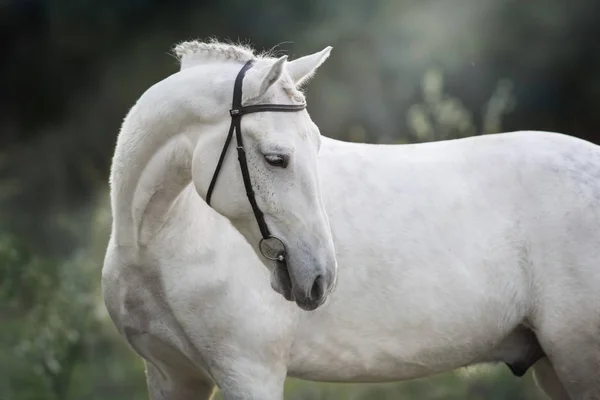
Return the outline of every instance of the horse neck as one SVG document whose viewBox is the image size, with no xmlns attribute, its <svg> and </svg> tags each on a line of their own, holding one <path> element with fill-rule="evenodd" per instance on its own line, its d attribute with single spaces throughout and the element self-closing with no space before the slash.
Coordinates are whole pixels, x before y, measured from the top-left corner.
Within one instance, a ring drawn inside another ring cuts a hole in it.
<svg viewBox="0 0 600 400">
<path fill-rule="evenodd" d="M 138 243 L 145 246 L 167 221 L 171 208 L 184 189 L 190 185 L 192 180 L 191 173 L 191 168 L 193 149 L 192 143 L 183 134 L 173 138 L 154 155 L 143 172 L 133 197 L 132 210 L 133 226 L 137 228 Z"/>
<path fill-rule="evenodd" d="M 166 110 L 155 107 L 144 107 L 142 103 L 148 100 L 142 97 L 126 117 L 118 138 L 111 170 L 111 202 L 113 213 L 113 238 L 118 246 L 136 247 L 140 244 L 138 235 L 143 217 L 150 210 L 157 213 L 176 197 L 190 180 L 189 174 L 193 145 L 181 132 L 178 122 L 182 121 L 192 113 L 184 99 Z M 147 208 L 151 203 L 159 209 Z M 143 176 L 143 184 L 139 185 Z"/>
</svg>

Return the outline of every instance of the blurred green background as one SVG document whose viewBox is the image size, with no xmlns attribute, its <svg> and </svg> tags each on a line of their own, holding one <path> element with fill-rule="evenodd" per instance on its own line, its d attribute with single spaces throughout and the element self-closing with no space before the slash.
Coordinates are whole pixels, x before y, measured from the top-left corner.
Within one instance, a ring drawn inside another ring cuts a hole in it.
<svg viewBox="0 0 600 400">
<path fill-rule="evenodd" d="M 108 170 L 119 126 L 128 109 L 147 87 L 177 70 L 177 62 L 169 52 L 173 44 L 186 39 L 215 37 L 251 43 L 260 50 L 274 47 L 293 58 L 333 45 L 333 54 L 307 89 L 309 111 L 324 135 L 345 140 L 384 143 L 421 142 L 518 129 L 555 130 L 600 143 L 600 2 L 593 0 L 303 0 L 205 1 L 113 0 L 0 0 L 0 400 L 139 400 L 147 398 L 142 363 L 117 334 L 106 314 L 99 291 L 100 271 L 110 225 L 107 191 Z M 285 399 L 417 399 L 520 400 L 541 398 L 529 374 L 521 379 L 513 378 L 505 366 L 470 368 L 421 380 L 385 385 L 332 385 L 289 380 Z"/>
</svg>

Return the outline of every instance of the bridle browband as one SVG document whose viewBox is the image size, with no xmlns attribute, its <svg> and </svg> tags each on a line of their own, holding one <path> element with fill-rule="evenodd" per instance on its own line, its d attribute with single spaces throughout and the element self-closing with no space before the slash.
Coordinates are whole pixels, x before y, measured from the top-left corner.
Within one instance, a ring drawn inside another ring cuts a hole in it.
<svg viewBox="0 0 600 400">
<path fill-rule="evenodd" d="M 249 60 L 242 68 L 239 72 L 234 82 L 232 107 L 230 111 L 231 121 L 230 128 L 221 153 L 206 195 L 206 202 L 210 205 L 212 194 L 234 132 L 236 133 L 238 159 L 247 196 L 259 227 L 262 237 L 259 243 L 259 250 L 264 257 L 268 259 L 280 262 L 285 262 L 285 245 L 281 239 L 271 234 L 265 221 L 263 213 L 257 204 L 252 186 L 248 168 L 241 130 L 241 119 L 243 115 L 252 113 L 263 112 L 294 112 L 304 110 L 307 104 L 295 105 L 271 104 L 259 104 L 246 106 L 242 106 L 242 86 L 244 77 L 246 73 L 253 65 L 253 60 Z M 274 256 L 266 254 L 263 246 L 266 240 L 273 240 L 280 243 L 283 250 Z"/>
</svg>

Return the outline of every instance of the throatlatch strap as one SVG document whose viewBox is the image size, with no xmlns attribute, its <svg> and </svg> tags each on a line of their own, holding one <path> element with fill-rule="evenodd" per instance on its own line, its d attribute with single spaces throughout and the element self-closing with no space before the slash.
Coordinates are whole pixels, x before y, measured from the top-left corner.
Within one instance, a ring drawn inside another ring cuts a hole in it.
<svg viewBox="0 0 600 400">
<path fill-rule="evenodd" d="M 207 192 L 206 200 L 208 205 L 210 205 L 213 190 L 216 184 L 219 173 L 225 158 L 225 156 L 233 135 L 234 126 L 234 121 L 232 120 L 226 140 L 222 150 L 216 167 Z"/>
<path fill-rule="evenodd" d="M 229 145 L 231 141 L 236 124 L 233 110 L 241 108 L 242 87 L 243 79 L 246 72 L 252 65 L 253 60 L 249 60 L 241 69 L 236 77 L 233 94 L 232 109 L 230 112 L 232 118 L 228 134 L 221 153 L 207 192 L 206 200 L 208 205 L 210 205 L 212 194 L 225 158 Z"/>
</svg>

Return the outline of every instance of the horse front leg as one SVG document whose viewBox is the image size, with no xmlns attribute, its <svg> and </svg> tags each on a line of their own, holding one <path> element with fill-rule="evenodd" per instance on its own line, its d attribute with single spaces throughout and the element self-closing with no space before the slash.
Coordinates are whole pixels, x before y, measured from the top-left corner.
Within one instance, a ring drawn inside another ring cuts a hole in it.
<svg viewBox="0 0 600 400">
<path fill-rule="evenodd" d="M 215 392 L 215 387 L 214 383 L 205 377 L 198 375 L 190 376 L 179 371 L 175 371 L 162 365 L 160 366 L 160 370 L 153 364 L 145 360 L 146 370 L 146 378 L 149 397 L 150 400 L 212 400 Z"/>
<path fill-rule="evenodd" d="M 244 360 L 236 360 L 227 370 L 215 375 L 217 382 L 225 400 L 283 400 L 284 386 L 287 372 L 284 366 L 261 365 L 260 363 L 250 362 L 244 362 Z"/>
<path fill-rule="evenodd" d="M 586 310 L 584 306 L 572 308 L 568 310 L 559 310 L 557 306 L 552 309 L 554 315 L 563 316 L 540 326 L 538 336 L 551 365 L 552 370 L 560 382 L 566 393 L 561 394 L 561 390 L 552 390 L 548 394 L 555 399 L 569 398 L 571 400 L 600 400 L 600 340 L 598 336 L 600 321 L 597 310 L 594 308 L 598 301 L 589 300 L 591 311 Z M 553 387 L 551 381 L 555 379 L 549 373 L 549 388 Z M 534 369 L 538 376 L 538 368 Z M 573 313 L 575 309 L 580 313 Z"/>
<path fill-rule="evenodd" d="M 534 366 L 534 377 L 537 384 L 551 400 L 570 400 L 570 398 L 560 381 L 555 371 L 548 358 L 544 357 L 537 362 Z"/>
</svg>

